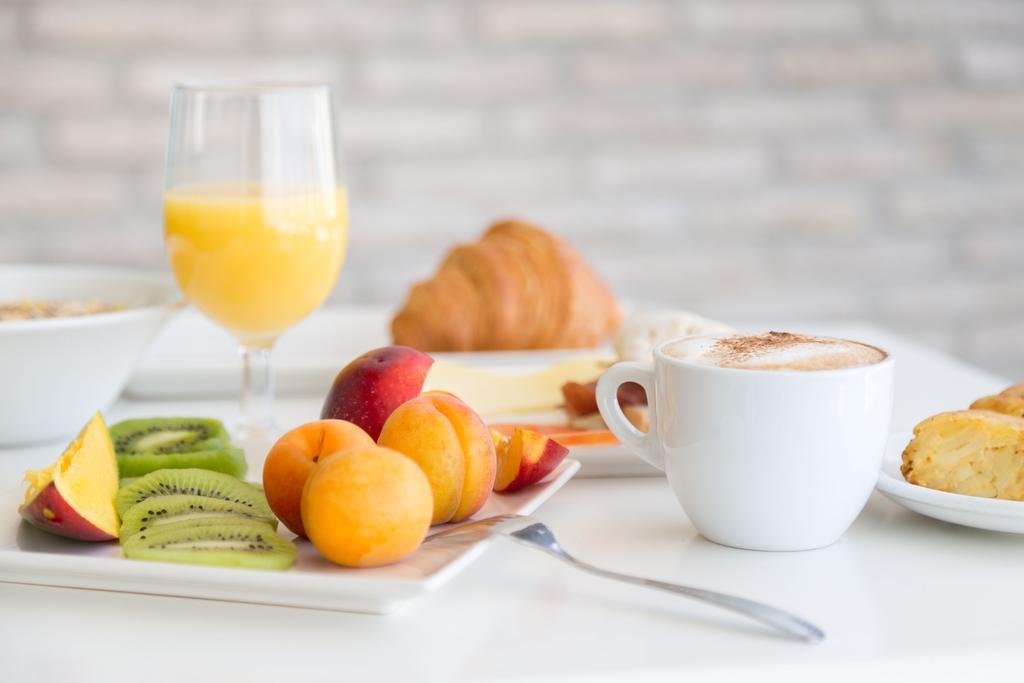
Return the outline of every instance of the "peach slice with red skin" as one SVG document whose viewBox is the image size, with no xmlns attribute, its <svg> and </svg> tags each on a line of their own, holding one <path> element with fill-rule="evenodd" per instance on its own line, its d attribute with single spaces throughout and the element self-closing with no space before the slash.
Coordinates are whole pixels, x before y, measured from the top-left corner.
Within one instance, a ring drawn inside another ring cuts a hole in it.
<svg viewBox="0 0 1024 683">
<path fill-rule="evenodd" d="M 517 427 L 545 435 L 566 447 L 582 446 L 592 446 L 619 445 L 619 441 L 610 431 L 586 429 L 560 424 L 508 423 L 494 423 L 490 425 L 491 432 L 496 432 L 505 437 L 511 437 Z"/>
<path fill-rule="evenodd" d="M 326 419 L 304 424 L 282 435 L 270 450 L 264 463 L 263 474 L 263 484 L 267 501 L 274 513 L 289 530 L 302 537 L 306 536 L 301 513 L 301 498 L 304 485 L 320 460 L 334 453 L 352 449 L 375 446 L 373 439 L 357 425 L 344 420 Z"/>
<path fill-rule="evenodd" d="M 78 513 L 73 506 L 62 496 L 54 482 L 50 481 L 33 499 L 30 503 L 19 508 L 19 514 L 34 526 L 50 533 L 82 541 L 107 541 L 114 540 L 116 536 L 100 528 Z"/>
<path fill-rule="evenodd" d="M 101 415 L 97 413 L 53 465 L 45 469 L 25 472 L 25 480 L 28 484 L 24 502 L 19 508 L 19 514 L 31 524 L 47 532 L 82 541 L 107 541 L 117 539 L 119 531 L 119 519 L 114 505 L 118 487 L 118 469 L 112 442 Z"/>
<path fill-rule="evenodd" d="M 498 468 L 493 489 L 497 492 L 513 492 L 540 481 L 558 467 L 568 453 L 568 448 L 546 435 L 517 427 L 509 438 L 494 430 L 491 431 L 497 456 Z"/>
</svg>

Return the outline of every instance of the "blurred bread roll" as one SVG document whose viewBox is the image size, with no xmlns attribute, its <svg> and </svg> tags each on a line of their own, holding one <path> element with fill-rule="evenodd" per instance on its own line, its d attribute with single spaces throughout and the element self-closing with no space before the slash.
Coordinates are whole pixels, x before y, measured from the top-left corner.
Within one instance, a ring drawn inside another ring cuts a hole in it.
<svg viewBox="0 0 1024 683">
<path fill-rule="evenodd" d="M 677 310 L 655 310 L 638 312 L 629 316 L 620 326 L 614 337 L 614 346 L 619 359 L 644 362 L 651 362 L 653 349 L 662 342 L 681 337 L 722 332 L 730 332 L 734 329 L 723 323 L 706 318 L 690 312 Z"/>
</svg>

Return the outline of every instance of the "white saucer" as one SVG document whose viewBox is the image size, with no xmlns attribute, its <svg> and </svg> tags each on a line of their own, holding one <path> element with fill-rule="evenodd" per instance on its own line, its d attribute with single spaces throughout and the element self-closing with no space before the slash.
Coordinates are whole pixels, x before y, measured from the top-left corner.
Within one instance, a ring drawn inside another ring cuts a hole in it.
<svg viewBox="0 0 1024 683">
<path fill-rule="evenodd" d="M 964 526 L 987 530 L 1020 534 L 1024 534 L 1024 502 L 976 497 L 935 490 L 908 483 L 900 471 L 903 450 L 909 442 L 912 434 L 896 434 L 890 438 L 877 485 L 878 490 L 893 501 L 917 513 L 940 520 Z"/>
</svg>

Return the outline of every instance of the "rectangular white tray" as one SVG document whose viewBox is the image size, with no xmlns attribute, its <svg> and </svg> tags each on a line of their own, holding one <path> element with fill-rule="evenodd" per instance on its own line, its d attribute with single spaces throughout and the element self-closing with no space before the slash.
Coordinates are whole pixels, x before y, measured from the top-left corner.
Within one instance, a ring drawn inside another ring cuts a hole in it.
<svg viewBox="0 0 1024 683">
<path fill-rule="evenodd" d="M 380 614 L 391 613 L 441 587 L 480 556 L 493 539 L 449 539 L 425 544 L 407 559 L 393 565 L 369 569 L 347 569 L 329 563 L 306 541 L 297 542 L 299 553 L 295 566 L 280 572 L 126 560 L 116 543 L 84 543 L 53 536 L 19 521 L 14 511 L 20 502 L 20 491 L 7 491 L 0 496 L 0 510 L 5 521 L 0 527 L 0 581 L 4 582 L 209 599 L 240 602 Z M 570 480 L 580 466 L 576 460 L 566 460 L 544 481 L 512 494 L 494 494 L 475 518 L 501 514 L 530 514 Z"/>
</svg>

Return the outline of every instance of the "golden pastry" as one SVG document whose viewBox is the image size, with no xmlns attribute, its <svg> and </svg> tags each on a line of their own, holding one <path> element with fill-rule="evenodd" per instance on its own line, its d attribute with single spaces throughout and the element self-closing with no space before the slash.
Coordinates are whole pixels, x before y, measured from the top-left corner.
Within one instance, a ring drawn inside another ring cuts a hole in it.
<svg viewBox="0 0 1024 683">
<path fill-rule="evenodd" d="M 619 324 L 619 309 L 610 291 L 585 264 L 579 254 L 565 242 L 538 227 L 519 221 L 506 221 L 491 226 L 479 241 L 455 247 L 445 258 L 434 276 L 413 286 L 406 301 L 391 323 L 393 342 L 426 351 L 518 350 L 554 348 L 584 348 L 598 345 Z"/>
<path fill-rule="evenodd" d="M 908 482 L 930 488 L 966 495 L 1024 501 L 1024 418 L 986 410 L 965 410 L 938 414 L 923 421 L 914 428 L 914 437 L 903 453 L 902 473 Z"/>
<path fill-rule="evenodd" d="M 998 394 L 984 397 L 977 400 L 971 404 L 971 409 L 979 409 L 990 410 L 1020 417 L 1024 417 L 1024 384 L 1015 384 Z"/>
</svg>

